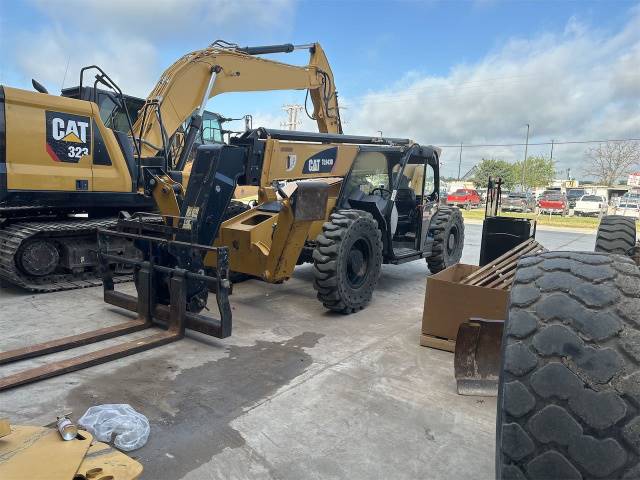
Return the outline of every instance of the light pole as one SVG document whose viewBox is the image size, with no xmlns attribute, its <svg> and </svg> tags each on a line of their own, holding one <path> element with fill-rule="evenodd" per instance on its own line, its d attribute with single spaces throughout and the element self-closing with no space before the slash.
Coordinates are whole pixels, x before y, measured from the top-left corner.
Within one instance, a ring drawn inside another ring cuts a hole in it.
<svg viewBox="0 0 640 480">
<path fill-rule="evenodd" d="M 552 162 L 553 158 L 554 143 L 554 139 L 551 139 L 551 144 L 550 159 Z"/>
<path fill-rule="evenodd" d="M 461 141 L 460 147 L 459 156 L 458 173 L 457 180 L 460 180 L 461 170 L 461 166 L 462 150 L 463 144 Z"/>
<path fill-rule="evenodd" d="M 528 144 L 530 125 L 526 123 L 527 129 L 525 147 L 523 163 L 522 170 L 522 177 L 521 182 L 523 190 L 525 189 L 525 180 L 526 166 L 528 150 Z"/>
</svg>

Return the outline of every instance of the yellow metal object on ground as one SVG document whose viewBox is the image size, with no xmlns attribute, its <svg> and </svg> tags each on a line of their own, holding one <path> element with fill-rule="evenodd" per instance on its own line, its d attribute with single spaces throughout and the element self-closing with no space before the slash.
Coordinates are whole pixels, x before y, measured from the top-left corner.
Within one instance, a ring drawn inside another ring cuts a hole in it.
<svg viewBox="0 0 640 480">
<path fill-rule="evenodd" d="M 0 438 L 8 435 L 12 432 L 11 431 L 10 425 L 8 419 L 4 418 L 0 418 Z"/>
<path fill-rule="evenodd" d="M 88 480 L 92 478 L 89 472 L 93 472 L 97 474 L 96 479 L 112 476 L 114 480 L 135 480 L 139 478 L 143 470 L 143 466 L 138 462 L 132 459 L 125 454 L 106 444 L 101 442 L 96 442 L 91 446 L 80 467 L 77 473 L 85 475 Z"/>
<path fill-rule="evenodd" d="M 143 471 L 142 465 L 124 454 L 101 442 L 94 442 L 91 434 L 81 430 L 76 440 L 64 441 L 57 430 L 45 427 L 23 426 L 12 426 L 10 434 L 0 438 L 0 477 L 4 480 L 44 479 L 49 480 L 71 480 L 75 478 L 110 478 L 114 480 L 137 480 Z"/>
</svg>

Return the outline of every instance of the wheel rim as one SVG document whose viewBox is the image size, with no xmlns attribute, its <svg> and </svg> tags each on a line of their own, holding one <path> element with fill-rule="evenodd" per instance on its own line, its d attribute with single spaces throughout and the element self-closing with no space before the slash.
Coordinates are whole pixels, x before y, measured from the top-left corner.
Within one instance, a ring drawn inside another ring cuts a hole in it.
<svg viewBox="0 0 640 480">
<path fill-rule="evenodd" d="M 22 250 L 19 261 L 21 267 L 24 272 L 30 275 L 37 276 L 43 276 L 51 274 L 55 271 L 59 261 L 59 253 L 56 247 L 51 243 L 45 240 L 39 240 L 27 244 Z"/>
<path fill-rule="evenodd" d="M 351 247 L 347 259 L 347 279 L 350 287 L 355 289 L 363 285 L 368 275 L 370 263 L 371 263 L 371 247 L 368 242 L 363 239 L 358 239 Z"/>
<path fill-rule="evenodd" d="M 453 226 L 449 231 L 447 239 L 446 246 L 447 256 L 451 256 L 457 250 L 458 238 L 459 236 L 457 227 Z"/>
</svg>

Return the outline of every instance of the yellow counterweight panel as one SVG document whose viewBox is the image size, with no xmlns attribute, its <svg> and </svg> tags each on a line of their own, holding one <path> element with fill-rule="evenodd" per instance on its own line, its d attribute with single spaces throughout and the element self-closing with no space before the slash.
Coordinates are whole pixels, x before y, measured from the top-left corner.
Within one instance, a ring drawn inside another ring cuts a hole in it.
<svg viewBox="0 0 640 480">
<path fill-rule="evenodd" d="M 33 190 L 76 191 L 76 180 L 86 181 L 87 191 L 93 190 L 92 175 L 92 153 L 81 156 L 76 163 L 56 161 L 48 150 L 46 112 L 58 112 L 90 118 L 93 114 L 91 103 L 72 99 L 22 90 L 4 86 L 5 99 L 7 187 L 10 190 Z"/>
<path fill-rule="evenodd" d="M 128 192 L 132 190 L 131 178 L 121 151 L 113 132 L 105 127 L 100 117 L 97 105 L 91 102 L 34 92 L 4 86 L 5 100 L 7 159 L 7 186 L 9 190 L 66 191 L 84 190 L 89 191 Z M 97 133 L 94 126 L 98 129 L 112 165 L 93 165 Z M 63 150 L 56 151 L 56 141 Z M 75 125 L 70 126 L 70 121 L 75 121 Z"/>
</svg>

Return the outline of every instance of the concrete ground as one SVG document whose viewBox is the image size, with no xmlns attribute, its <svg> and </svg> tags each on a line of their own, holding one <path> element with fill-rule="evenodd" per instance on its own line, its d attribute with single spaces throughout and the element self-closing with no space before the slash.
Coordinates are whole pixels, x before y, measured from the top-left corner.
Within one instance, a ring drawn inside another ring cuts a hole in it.
<svg viewBox="0 0 640 480">
<path fill-rule="evenodd" d="M 455 393 L 453 354 L 418 346 L 427 270 L 423 261 L 397 266 L 385 266 L 371 306 L 351 317 L 327 313 L 315 298 L 310 265 L 299 267 L 290 281 L 278 286 L 253 280 L 237 285 L 231 298 L 234 318 L 233 336 L 223 341 L 193 333 L 181 341 L 134 356 L 0 393 L 0 417 L 9 417 L 13 423 L 47 424 L 62 412 L 72 411 L 77 420 L 89 406 L 110 403 L 128 403 L 149 418 L 152 431 L 147 445 L 131 454 L 145 465 L 144 479 L 333 479 L 494 478 L 495 398 L 461 397 Z M 126 314 L 102 302 L 100 288 L 36 295 L 9 288 L 0 289 L 0 351 L 121 322 Z M 550 249 L 593 250 L 594 235 L 575 232 L 538 231 L 538 240 Z M 471 224 L 467 225 L 464 263 L 478 262 L 481 226 Z M 0 367 L 0 377 L 45 362 L 34 360 Z M 70 356 L 69 352 L 47 356 L 46 362 Z M 96 345 L 75 350 L 81 352 L 97 349 Z M 118 342 L 114 340 L 102 342 L 101 347 Z M 143 331 L 128 338 L 145 335 Z"/>
</svg>

